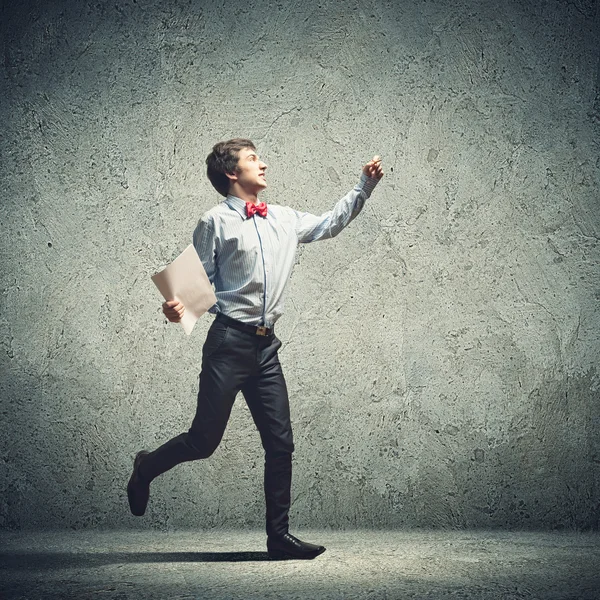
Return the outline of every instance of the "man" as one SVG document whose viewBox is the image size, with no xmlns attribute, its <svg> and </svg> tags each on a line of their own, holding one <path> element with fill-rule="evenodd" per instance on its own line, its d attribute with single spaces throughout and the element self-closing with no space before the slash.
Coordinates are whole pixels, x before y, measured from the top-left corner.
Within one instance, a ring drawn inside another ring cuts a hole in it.
<svg viewBox="0 0 600 600">
<path fill-rule="evenodd" d="M 217 314 L 204 344 L 196 413 L 189 431 L 170 440 L 152 452 L 141 451 L 137 454 L 127 490 L 131 513 L 140 516 L 144 514 L 149 498 L 149 485 L 153 479 L 181 462 L 209 457 L 220 444 L 237 392 L 242 391 L 260 435 L 265 454 L 264 486 L 266 506 L 267 549 L 270 557 L 276 559 L 292 558 L 311 559 L 325 551 L 325 547 L 304 542 L 291 535 L 288 530 L 293 443 L 287 390 L 277 352 L 281 345 L 272 328 L 282 313 L 284 288 L 293 269 L 297 244 L 334 237 L 359 213 L 383 172 L 380 159 L 376 156 L 364 166 L 359 183 L 329 211 L 320 216 L 299 212 L 287 207 L 258 203 L 258 194 L 267 187 L 266 176 L 267 165 L 260 159 L 253 143 L 246 139 L 234 139 L 216 144 L 206 160 L 208 177 L 215 188 L 226 199 L 203 215 L 194 232 L 193 242 L 210 280 L 214 285 L 217 302 L 210 311 Z M 186 309 L 177 299 L 163 303 L 163 311 L 170 322 L 178 322 Z"/>
</svg>

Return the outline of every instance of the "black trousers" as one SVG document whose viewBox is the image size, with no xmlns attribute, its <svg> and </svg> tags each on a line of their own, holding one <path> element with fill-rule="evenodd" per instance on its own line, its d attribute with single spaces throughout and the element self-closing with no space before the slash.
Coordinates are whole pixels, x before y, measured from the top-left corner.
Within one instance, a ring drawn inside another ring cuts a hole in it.
<svg viewBox="0 0 600 600">
<path fill-rule="evenodd" d="M 237 392 L 242 391 L 260 435 L 265 454 L 264 486 L 266 505 L 266 529 L 269 536 L 282 535 L 288 531 L 293 444 L 287 388 L 277 353 L 282 344 L 275 335 L 259 336 L 235 329 L 222 323 L 217 317 L 211 326 L 204 344 L 196 413 L 189 431 L 170 440 L 148 455 L 140 465 L 140 475 L 150 481 L 179 463 L 209 457 L 217 448 L 222 438 Z"/>
</svg>

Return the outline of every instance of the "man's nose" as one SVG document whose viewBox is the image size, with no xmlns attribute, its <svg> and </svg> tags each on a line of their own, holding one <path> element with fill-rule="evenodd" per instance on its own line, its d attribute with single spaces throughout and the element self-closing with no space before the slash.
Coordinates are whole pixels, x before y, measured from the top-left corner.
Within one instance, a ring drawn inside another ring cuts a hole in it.
<svg viewBox="0 0 600 600">
<path fill-rule="evenodd" d="M 260 164 L 260 168 L 264 170 L 266 170 L 268 166 L 267 165 L 267 164 L 261 161 Z"/>
</svg>

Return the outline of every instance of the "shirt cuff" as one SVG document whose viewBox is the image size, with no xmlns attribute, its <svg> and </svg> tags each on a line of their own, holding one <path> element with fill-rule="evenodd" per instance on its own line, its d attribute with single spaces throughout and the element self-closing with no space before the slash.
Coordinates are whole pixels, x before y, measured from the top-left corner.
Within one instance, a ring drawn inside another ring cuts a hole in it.
<svg viewBox="0 0 600 600">
<path fill-rule="evenodd" d="M 362 189 L 366 194 L 368 198 L 379 181 L 379 180 L 375 178 L 369 177 L 363 173 L 361 173 L 359 185 Z"/>
</svg>

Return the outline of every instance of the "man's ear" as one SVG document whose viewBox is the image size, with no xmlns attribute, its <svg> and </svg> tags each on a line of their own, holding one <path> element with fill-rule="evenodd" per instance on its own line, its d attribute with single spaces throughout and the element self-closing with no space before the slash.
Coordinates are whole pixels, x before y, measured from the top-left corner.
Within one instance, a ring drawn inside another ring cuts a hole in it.
<svg viewBox="0 0 600 600">
<path fill-rule="evenodd" d="M 226 176 L 230 179 L 230 183 L 237 181 L 238 177 L 237 178 L 237 174 L 233 173 L 225 173 Z"/>
</svg>

